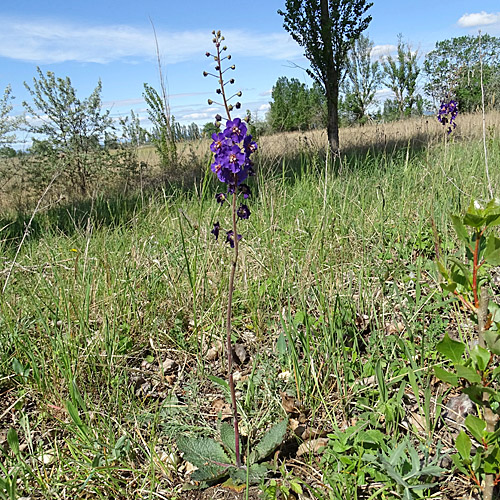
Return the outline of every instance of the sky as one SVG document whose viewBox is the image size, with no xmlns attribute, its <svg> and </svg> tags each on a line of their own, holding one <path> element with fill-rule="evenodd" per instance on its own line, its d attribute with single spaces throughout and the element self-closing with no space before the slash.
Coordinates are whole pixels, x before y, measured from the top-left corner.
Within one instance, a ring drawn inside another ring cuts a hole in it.
<svg viewBox="0 0 500 500">
<path fill-rule="evenodd" d="M 215 99 L 216 79 L 202 76 L 203 71 L 213 70 L 213 60 L 207 58 L 204 53 L 213 50 L 211 30 L 221 30 L 236 68 L 234 90 L 244 92 L 240 99 L 243 110 L 249 109 L 254 117 L 264 118 L 269 105 L 271 89 L 280 75 L 298 79 L 310 85 L 311 81 L 304 70 L 308 65 L 302 50 L 283 28 L 283 19 L 276 11 L 285 8 L 285 0 L 224 1 L 183 0 L 0 0 L 0 94 L 9 83 L 15 96 L 13 114 L 23 113 L 22 101 L 30 99 L 23 82 L 31 85 L 39 67 L 43 72 L 52 71 L 59 77 L 69 76 L 81 99 L 91 94 L 100 78 L 102 82 L 102 99 L 104 107 L 110 109 L 113 117 L 125 116 L 133 109 L 146 123 L 147 111 L 142 95 L 144 82 L 160 89 L 153 26 L 156 32 L 164 74 L 169 92 L 171 112 L 181 124 L 197 123 L 201 125 L 212 119 L 221 109 L 207 104 L 209 98 Z M 372 20 L 366 33 L 374 41 L 376 54 L 385 55 L 394 52 L 399 34 L 423 55 L 434 47 L 437 41 L 479 32 L 500 36 L 500 0 L 373 0 L 374 6 L 369 10 Z"/>
</svg>

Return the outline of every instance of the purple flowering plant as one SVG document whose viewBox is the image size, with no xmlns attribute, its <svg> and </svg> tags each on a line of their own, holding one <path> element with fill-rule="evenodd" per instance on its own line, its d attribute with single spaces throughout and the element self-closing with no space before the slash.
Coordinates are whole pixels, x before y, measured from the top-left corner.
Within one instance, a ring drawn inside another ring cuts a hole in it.
<svg viewBox="0 0 500 500">
<path fill-rule="evenodd" d="M 214 58 L 215 64 L 215 73 L 203 72 L 204 76 L 214 76 L 220 85 L 215 91 L 221 98 L 222 102 L 216 102 L 211 99 L 208 100 L 209 105 L 217 104 L 223 107 L 226 117 L 216 115 L 216 125 L 220 126 L 222 121 L 226 120 L 223 132 L 213 133 L 210 148 L 213 154 L 211 169 L 221 183 L 226 184 L 226 192 L 221 192 L 216 195 L 216 200 L 222 207 L 227 201 L 231 208 L 232 221 L 231 228 L 226 231 L 226 241 L 233 250 L 233 258 L 230 273 L 226 324 L 226 342 L 228 369 L 228 380 L 233 412 L 234 444 L 235 459 L 237 469 L 242 466 L 238 425 L 238 416 L 234 382 L 233 377 L 233 349 L 231 336 L 232 302 L 235 273 L 237 265 L 239 250 L 239 245 L 242 235 L 238 234 L 237 227 L 238 220 L 248 220 L 251 214 L 248 205 L 238 200 L 246 200 L 251 196 L 251 191 L 248 185 L 244 183 L 248 177 L 254 174 L 254 165 L 250 157 L 257 149 L 257 145 L 248 132 L 246 123 L 239 118 L 230 116 L 232 111 L 241 107 L 241 103 L 230 104 L 231 99 L 242 96 L 241 90 L 228 97 L 226 90 L 228 85 L 234 84 L 234 78 L 225 79 L 226 71 L 236 69 L 234 64 L 223 69 L 223 64 L 231 59 L 231 55 L 225 55 L 227 47 L 222 45 L 224 38 L 219 31 L 214 33 L 213 41 L 215 48 L 215 54 L 207 52 L 205 56 Z M 221 230 L 221 226 L 218 220 L 211 231 L 217 240 Z"/>
<path fill-rule="evenodd" d="M 209 105 L 218 104 L 225 110 L 225 118 L 218 114 L 215 119 L 218 128 L 224 120 L 225 124 L 223 131 L 212 134 L 210 149 L 212 153 L 211 170 L 225 186 L 225 192 L 219 192 L 215 197 L 221 209 L 230 208 L 230 227 L 224 229 L 219 221 L 214 223 L 211 231 L 216 241 L 225 234 L 224 243 L 228 243 L 233 255 L 230 269 L 226 321 L 226 342 L 228 383 L 217 379 L 218 383 L 229 389 L 231 401 L 233 426 L 224 422 L 220 423 L 220 442 L 204 437 L 193 439 L 182 437 L 177 440 L 178 447 L 184 454 L 184 458 L 199 468 L 191 474 L 191 479 L 198 481 L 202 487 L 228 476 L 238 483 L 259 483 L 266 475 L 269 468 L 260 462 L 270 455 L 282 441 L 287 429 L 287 419 L 276 424 L 269 429 L 252 451 L 243 461 L 240 450 L 241 446 L 238 422 L 238 412 L 233 371 L 232 318 L 232 306 L 235 276 L 238 261 L 239 247 L 242 235 L 238 233 L 237 222 L 248 220 L 251 214 L 248 201 L 251 196 L 251 189 L 245 181 L 254 173 L 254 166 L 250 156 L 257 150 L 257 145 L 248 132 L 246 123 L 240 119 L 231 117 L 232 110 L 241 108 L 241 103 L 230 104 L 231 99 L 242 96 L 241 91 L 227 97 L 226 86 L 234 84 L 234 79 L 225 77 L 226 72 L 235 69 L 234 64 L 223 68 L 232 57 L 226 54 L 227 47 L 222 45 L 224 38 L 220 32 L 213 31 L 214 54 L 207 52 L 206 57 L 212 57 L 215 62 L 215 73 L 203 72 L 204 76 L 212 76 L 217 79 L 219 86 L 215 92 L 221 99 L 221 103 L 208 99 Z"/>
<path fill-rule="evenodd" d="M 446 127 L 447 135 L 450 135 L 457 125 L 455 121 L 458 114 L 458 105 L 456 101 L 452 99 L 452 100 L 442 102 L 437 117 L 439 122 L 445 127 Z"/>
</svg>

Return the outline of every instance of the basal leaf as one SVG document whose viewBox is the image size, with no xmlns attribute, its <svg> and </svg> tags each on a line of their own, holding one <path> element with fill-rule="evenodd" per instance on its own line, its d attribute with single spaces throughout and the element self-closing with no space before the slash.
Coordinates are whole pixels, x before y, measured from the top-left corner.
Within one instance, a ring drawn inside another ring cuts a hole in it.
<svg viewBox="0 0 500 500">
<path fill-rule="evenodd" d="M 222 422 L 220 428 L 220 436 L 223 443 L 226 448 L 231 451 L 235 457 L 235 437 L 234 426 L 229 424 L 226 422 Z M 240 451 L 241 449 L 241 440 L 240 442 Z"/>
<path fill-rule="evenodd" d="M 465 424 L 467 428 L 477 441 L 481 442 L 485 432 L 486 428 L 486 422 L 478 417 L 472 415 L 468 415 L 465 420 Z"/>
<path fill-rule="evenodd" d="M 259 442 L 252 451 L 252 462 L 257 462 L 263 459 L 276 449 L 282 442 L 285 435 L 288 423 L 288 419 L 285 419 L 272 427 L 267 431 Z"/>
<path fill-rule="evenodd" d="M 248 472 L 248 480 L 249 484 L 256 484 L 261 482 L 268 472 L 268 468 L 262 464 L 254 463 L 249 467 Z M 247 468 L 233 468 L 229 471 L 232 479 L 241 483 L 246 483 L 247 479 Z"/>
<path fill-rule="evenodd" d="M 462 356 L 465 350 L 465 344 L 454 340 L 449 337 L 448 334 L 445 334 L 444 338 L 438 343 L 436 347 L 439 352 L 448 359 L 455 363 L 460 363 L 462 359 Z"/>
<path fill-rule="evenodd" d="M 177 445 L 180 451 L 184 453 L 184 459 L 197 467 L 197 471 L 193 472 L 191 476 L 193 480 L 200 481 L 209 481 L 223 476 L 228 473 L 228 468 L 231 467 L 230 460 L 219 443 L 210 438 L 201 437 L 195 438 L 191 438 L 182 436 L 177 441 Z"/>
</svg>

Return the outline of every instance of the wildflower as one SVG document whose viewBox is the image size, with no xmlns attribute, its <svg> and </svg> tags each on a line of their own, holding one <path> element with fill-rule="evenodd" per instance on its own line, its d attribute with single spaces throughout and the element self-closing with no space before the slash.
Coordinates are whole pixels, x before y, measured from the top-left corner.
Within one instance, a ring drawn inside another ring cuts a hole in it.
<svg viewBox="0 0 500 500">
<path fill-rule="evenodd" d="M 247 205 L 245 204 L 241 204 L 239 208 L 237 210 L 237 216 L 241 219 L 248 219 L 251 213 Z"/>
<path fill-rule="evenodd" d="M 234 239 L 234 233 L 231 229 L 231 231 L 227 231 L 226 236 L 226 242 L 229 243 L 230 247 L 233 248 L 234 248 L 235 244 Z M 242 236 L 243 235 L 237 234 L 237 237 L 238 241 L 241 240 Z"/>
<path fill-rule="evenodd" d="M 218 240 L 219 233 L 220 229 L 220 225 L 219 222 L 217 222 L 213 224 L 213 228 L 211 232 L 213 234 L 214 234 L 216 240 Z"/>
<path fill-rule="evenodd" d="M 251 191 L 248 185 L 246 184 L 240 184 L 239 187 L 239 191 L 242 195 L 243 194 L 244 199 L 246 199 L 251 195 Z"/>
<path fill-rule="evenodd" d="M 246 125 L 242 122 L 240 118 L 235 118 L 237 119 L 227 121 L 226 128 L 224 132 L 225 136 L 231 139 L 235 142 L 240 142 L 244 139 L 247 130 Z"/>
<path fill-rule="evenodd" d="M 222 206 L 227 199 L 226 195 L 223 193 L 218 193 L 215 198 L 216 198 L 217 203 L 220 203 Z"/>
<path fill-rule="evenodd" d="M 458 114 L 458 106 L 457 101 L 451 100 L 448 102 L 442 102 L 437 117 L 439 122 L 445 127 L 447 127 L 447 134 L 450 135 L 457 125 L 455 121 Z"/>
</svg>

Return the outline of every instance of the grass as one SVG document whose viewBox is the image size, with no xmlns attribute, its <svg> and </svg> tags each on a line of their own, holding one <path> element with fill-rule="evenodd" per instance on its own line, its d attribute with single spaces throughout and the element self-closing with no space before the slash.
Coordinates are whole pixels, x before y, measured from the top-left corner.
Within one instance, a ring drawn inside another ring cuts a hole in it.
<svg viewBox="0 0 500 500">
<path fill-rule="evenodd" d="M 178 434 L 215 436 L 218 415 L 227 403 L 225 392 L 210 376 L 226 377 L 223 359 L 224 316 L 230 251 L 209 234 L 214 221 L 228 224 L 229 212 L 212 201 L 216 188 L 211 181 L 206 191 L 173 188 L 134 198 L 121 195 L 42 210 L 37 214 L 17 258 L 13 261 L 26 221 L 20 216 L 0 224 L 0 286 L 9 280 L 0 301 L 0 465 L 0 498 L 192 498 L 180 488 L 189 482 L 188 471 L 174 445 Z M 238 368 L 243 435 L 252 442 L 276 421 L 288 415 L 296 422 L 349 443 L 345 430 L 356 426 L 371 433 L 376 446 L 388 454 L 408 439 L 408 448 L 431 447 L 434 451 L 453 446 L 439 419 L 445 389 L 432 381 L 431 368 L 437 360 L 434 347 L 445 331 L 454 332 L 463 324 L 458 307 L 440 294 L 433 259 L 435 248 L 431 220 L 435 222 L 443 247 L 456 249 L 449 214 L 462 211 L 472 198 L 487 199 L 481 138 L 473 135 L 443 145 L 437 141 L 418 146 L 394 132 L 392 147 L 376 142 L 360 149 L 356 129 L 341 166 L 325 162 L 320 135 L 301 142 L 291 135 L 276 143 L 288 145 L 285 152 L 271 146 L 273 138 L 263 138 L 249 221 L 239 224 L 243 235 L 235 296 L 234 339 L 243 345 L 248 355 Z M 400 498 L 390 477 L 374 469 L 372 476 L 363 472 L 366 441 L 328 448 L 323 452 L 296 456 L 298 441 L 290 435 L 290 446 L 282 451 L 283 468 L 274 476 L 283 481 L 299 476 L 307 484 L 307 498 Z M 497 129 L 491 129 L 489 164 L 497 186 L 500 151 Z M 451 471 L 423 494 L 452 498 Z M 378 136 L 376 128 L 359 129 L 364 145 L 367 135 Z M 224 498 L 212 487 L 204 498 Z M 465 481 L 463 491 L 474 491 Z"/>
</svg>

